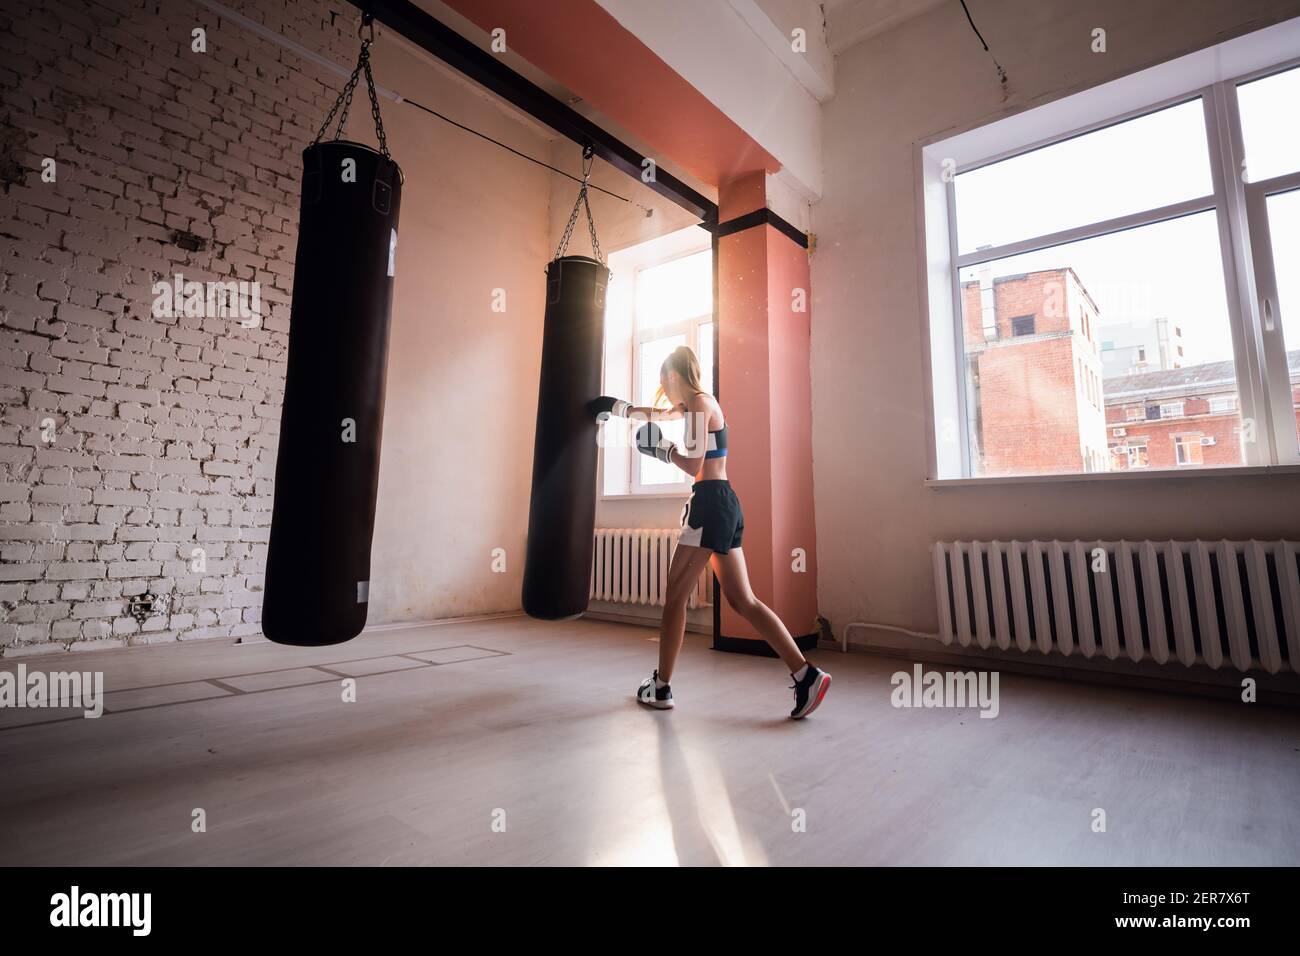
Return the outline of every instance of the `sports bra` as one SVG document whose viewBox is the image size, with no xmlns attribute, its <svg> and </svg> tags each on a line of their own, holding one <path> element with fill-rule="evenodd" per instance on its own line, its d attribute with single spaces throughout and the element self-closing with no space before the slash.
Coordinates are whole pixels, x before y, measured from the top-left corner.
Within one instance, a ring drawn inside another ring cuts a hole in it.
<svg viewBox="0 0 1300 956">
<path fill-rule="evenodd" d="M 728 431 L 725 423 L 721 429 L 714 431 L 709 431 L 707 440 L 705 458 L 727 457 Z"/>
</svg>

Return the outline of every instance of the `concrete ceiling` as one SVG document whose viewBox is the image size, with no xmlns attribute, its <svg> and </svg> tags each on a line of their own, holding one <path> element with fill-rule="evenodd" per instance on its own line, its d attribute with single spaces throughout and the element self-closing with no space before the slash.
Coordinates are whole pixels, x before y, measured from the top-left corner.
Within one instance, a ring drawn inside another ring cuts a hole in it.
<svg viewBox="0 0 1300 956">
<path fill-rule="evenodd" d="M 945 4 L 951 4 L 962 17 L 959 0 L 823 0 L 827 24 L 827 40 L 832 53 L 837 54 L 853 46 Z"/>
</svg>

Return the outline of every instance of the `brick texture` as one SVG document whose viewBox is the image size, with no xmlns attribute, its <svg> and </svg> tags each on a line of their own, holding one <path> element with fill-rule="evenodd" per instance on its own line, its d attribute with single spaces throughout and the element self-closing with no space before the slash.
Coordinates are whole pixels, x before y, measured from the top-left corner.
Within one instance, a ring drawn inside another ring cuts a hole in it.
<svg viewBox="0 0 1300 956">
<path fill-rule="evenodd" d="M 963 332 L 969 359 L 973 403 L 972 445 L 978 452 L 974 470 L 978 475 L 1039 474 L 1106 470 L 1107 457 L 1103 384 L 1097 334 L 1098 311 L 1072 269 L 1058 269 L 995 278 L 983 294 L 979 280 L 962 283 Z"/>
<path fill-rule="evenodd" d="M 69 647 L 83 648 L 258 633 L 286 350 L 302 148 L 310 141 L 338 91 L 340 79 L 191 3 L 60 0 L 0 11 L 0 172 L 7 186 L 0 202 L 0 653 L 16 656 Z M 300 0 L 226 0 L 240 12 L 342 64 L 354 63 L 357 11 L 347 4 Z M 180 272 L 186 281 L 260 282 L 262 325 L 244 329 L 236 318 L 153 317 L 154 286 Z M 140 625 L 125 612 L 129 598 L 147 591 L 170 595 L 171 612 Z M 176 230 L 197 234 L 208 243 L 202 252 L 189 252 L 172 242 Z M 194 28 L 207 30 L 207 53 L 191 51 Z M 43 183 L 40 170 L 47 157 L 56 161 L 57 180 Z"/>
</svg>

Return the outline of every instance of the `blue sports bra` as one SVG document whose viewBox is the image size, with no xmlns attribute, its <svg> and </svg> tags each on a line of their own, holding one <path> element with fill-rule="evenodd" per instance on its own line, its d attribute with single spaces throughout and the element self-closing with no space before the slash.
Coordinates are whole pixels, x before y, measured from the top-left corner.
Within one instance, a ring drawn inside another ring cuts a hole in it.
<svg viewBox="0 0 1300 956">
<path fill-rule="evenodd" d="M 721 429 L 714 431 L 709 431 L 706 449 L 705 458 L 727 457 L 727 438 L 728 430 L 725 423 Z"/>
</svg>

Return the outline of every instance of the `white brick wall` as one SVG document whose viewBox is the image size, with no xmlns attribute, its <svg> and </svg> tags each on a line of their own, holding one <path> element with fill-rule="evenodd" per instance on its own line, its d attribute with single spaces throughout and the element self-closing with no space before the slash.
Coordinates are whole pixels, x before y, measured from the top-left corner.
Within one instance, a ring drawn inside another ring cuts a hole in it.
<svg viewBox="0 0 1300 956">
<path fill-rule="evenodd" d="M 3 656 L 258 633 L 285 359 L 301 150 L 313 137 L 342 81 L 188 2 L 42 0 L 19 12 L 0 12 L 0 168 L 11 185 L 0 197 L 0 649 Z M 233 7 L 343 64 L 355 62 L 356 10 L 349 5 L 318 0 L 226 0 Z M 256 280 L 261 284 L 263 327 L 245 330 L 235 319 L 151 317 L 152 284 L 180 272 L 187 281 Z M 147 591 L 171 595 L 171 612 L 139 626 L 126 612 L 127 599 Z M 189 253 L 171 242 L 174 229 L 195 233 L 209 242 L 204 252 Z M 191 53 L 191 29 L 207 28 L 207 53 Z M 46 156 L 57 161 L 57 182 L 42 183 L 39 171 Z M 195 548 L 206 552 L 206 570 L 190 570 Z M 55 423 L 54 442 L 42 440 L 45 420 Z"/>
</svg>

